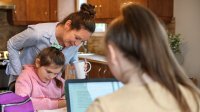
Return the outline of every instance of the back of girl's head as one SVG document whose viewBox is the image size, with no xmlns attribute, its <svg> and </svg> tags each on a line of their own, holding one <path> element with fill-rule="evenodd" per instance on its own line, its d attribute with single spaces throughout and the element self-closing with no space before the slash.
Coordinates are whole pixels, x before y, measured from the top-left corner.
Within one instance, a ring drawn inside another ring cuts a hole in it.
<svg viewBox="0 0 200 112">
<path fill-rule="evenodd" d="M 127 59 L 132 62 L 136 67 L 140 67 L 142 71 L 146 72 L 150 75 L 157 74 L 157 69 L 164 69 L 165 71 L 165 67 L 169 67 L 169 63 L 171 63 L 169 59 L 169 55 L 171 55 L 170 50 L 168 46 L 167 39 L 167 35 L 160 23 L 158 19 L 148 10 L 140 6 L 132 4 L 128 4 L 122 8 L 122 15 L 112 22 L 106 34 L 106 43 L 111 43 L 115 44 L 118 48 L 118 49 L 122 51 Z"/>
<path fill-rule="evenodd" d="M 182 112 L 187 112 L 191 111 L 178 85 L 178 83 L 189 89 L 195 98 L 199 98 L 199 94 L 193 84 L 189 80 L 180 66 L 175 59 L 169 46 L 167 39 L 167 34 L 164 28 L 156 17 L 152 12 L 147 9 L 137 5 L 132 4 L 128 4 L 122 8 L 122 12 L 121 16 L 114 20 L 109 27 L 106 36 L 105 40 L 106 44 L 113 44 L 123 53 L 125 58 L 135 66 L 133 67 L 138 67 L 138 69 L 147 74 L 150 78 L 159 83 L 169 91 L 174 97 L 178 103 L 180 108 Z M 196 106 L 198 107 L 198 102 Z"/>
<path fill-rule="evenodd" d="M 40 66 L 48 66 L 52 64 L 58 65 L 59 66 L 63 66 L 65 63 L 65 58 L 63 53 L 57 49 L 53 47 L 49 47 L 44 49 L 38 54 L 37 59 L 38 57 L 41 61 L 40 62 Z"/>
<path fill-rule="evenodd" d="M 92 33 L 95 31 L 95 20 L 94 22 L 95 15 L 96 13 L 94 9 L 95 7 L 89 4 L 83 3 L 85 4 L 82 4 L 80 9 L 81 9 L 80 11 L 72 13 L 65 18 L 64 20 L 59 23 L 64 25 L 66 22 L 66 21 L 70 20 L 72 21 L 71 25 L 71 29 L 81 30 L 79 29 L 83 28 L 87 30 Z"/>
</svg>

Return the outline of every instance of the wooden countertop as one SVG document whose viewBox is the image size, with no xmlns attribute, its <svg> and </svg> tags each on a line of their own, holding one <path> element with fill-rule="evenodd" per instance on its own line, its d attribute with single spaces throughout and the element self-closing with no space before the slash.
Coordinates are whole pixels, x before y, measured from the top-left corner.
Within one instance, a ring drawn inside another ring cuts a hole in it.
<svg viewBox="0 0 200 112">
<path fill-rule="evenodd" d="M 87 59 L 89 61 L 98 63 L 107 64 L 107 62 L 105 56 L 100 55 L 91 53 L 87 53 L 89 54 L 78 54 L 79 59 Z"/>
</svg>

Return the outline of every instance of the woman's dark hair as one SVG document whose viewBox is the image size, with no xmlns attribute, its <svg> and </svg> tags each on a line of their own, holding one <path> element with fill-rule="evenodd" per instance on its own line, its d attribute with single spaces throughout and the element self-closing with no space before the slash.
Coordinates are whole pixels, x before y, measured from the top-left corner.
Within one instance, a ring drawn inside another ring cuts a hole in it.
<svg viewBox="0 0 200 112">
<path fill-rule="evenodd" d="M 60 66 L 64 66 L 65 62 L 65 58 L 63 53 L 58 49 L 53 47 L 49 47 L 44 49 L 37 55 L 36 59 L 37 58 L 41 60 L 40 62 L 40 66 L 48 66 L 52 64 L 54 64 Z M 56 78 L 54 78 L 56 82 L 56 86 L 60 88 L 64 86 L 63 85 L 61 81 Z"/>
<path fill-rule="evenodd" d="M 69 20 L 73 21 L 72 22 L 71 25 L 71 29 L 81 30 L 79 29 L 83 28 L 87 30 L 92 33 L 95 31 L 95 19 L 94 21 L 95 15 L 96 13 L 94 9 L 95 7 L 90 4 L 89 4 L 83 3 L 85 4 L 82 4 L 80 8 L 82 10 L 72 13 L 65 18 L 60 23 L 58 23 L 63 25 Z"/>
<path fill-rule="evenodd" d="M 160 84 L 169 91 L 176 100 L 180 108 L 181 112 L 191 112 L 191 109 L 184 96 L 181 90 L 179 85 L 181 85 L 189 90 L 193 96 L 194 100 L 196 101 L 197 107 L 197 111 L 199 111 L 199 107 L 198 100 L 200 96 L 199 92 L 186 75 L 176 60 L 169 46 L 167 39 L 167 34 L 165 30 L 159 21 L 153 13 L 144 7 L 132 4 L 128 4 L 122 8 L 122 12 L 121 16 L 114 20 L 109 27 L 106 36 L 105 40 L 106 44 L 110 43 L 115 45 L 124 55 L 127 59 L 129 61 L 136 67 L 144 73 L 145 73 L 152 79 Z M 147 84 L 145 86 L 153 98 L 154 98 Z M 140 78 L 142 80 L 141 75 Z"/>
</svg>

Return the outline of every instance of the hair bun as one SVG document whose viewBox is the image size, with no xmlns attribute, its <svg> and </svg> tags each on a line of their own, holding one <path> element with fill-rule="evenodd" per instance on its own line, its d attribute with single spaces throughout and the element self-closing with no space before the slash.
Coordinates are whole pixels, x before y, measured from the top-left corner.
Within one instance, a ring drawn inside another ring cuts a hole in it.
<svg viewBox="0 0 200 112">
<path fill-rule="evenodd" d="M 94 9 L 95 7 L 93 5 L 85 3 L 83 3 L 80 8 L 81 10 L 80 9 L 81 12 L 89 14 L 91 17 L 92 18 L 94 18 L 96 13 Z"/>
</svg>

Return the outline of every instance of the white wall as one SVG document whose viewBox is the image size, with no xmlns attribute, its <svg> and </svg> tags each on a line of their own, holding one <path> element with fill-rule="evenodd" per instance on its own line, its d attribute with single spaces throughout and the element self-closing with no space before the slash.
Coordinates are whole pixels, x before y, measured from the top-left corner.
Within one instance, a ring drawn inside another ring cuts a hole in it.
<svg viewBox="0 0 200 112">
<path fill-rule="evenodd" d="M 182 38 L 183 38 L 183 44 L 182 48 L 184 57 L 184 61 L 183 66 L 187 74 L 191 74 L 191 76 L 199 77 L 198 78 L 199 82 L 200 80 L 200 0 L 174 0 L 174 13 L 176 24 L 176 33 L 180 33 Z"/>
<path fill-rule="evenodd" d="M 74 5 L 75 1 L 76 0 L 58 0 L 58 20 L 60 21 L 72 12 L 76 11 L 75 10 L 75 3 Z"/>
</svg>

